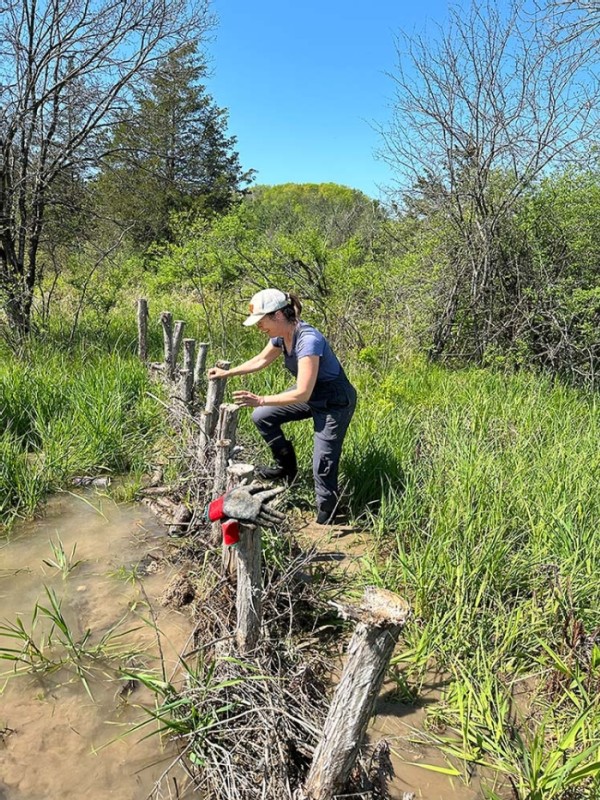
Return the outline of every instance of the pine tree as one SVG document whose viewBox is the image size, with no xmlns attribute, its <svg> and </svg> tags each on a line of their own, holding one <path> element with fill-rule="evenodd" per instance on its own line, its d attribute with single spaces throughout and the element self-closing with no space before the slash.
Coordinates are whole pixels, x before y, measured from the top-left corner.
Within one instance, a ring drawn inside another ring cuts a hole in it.
<svg viewBox="0 0 600 800">
<path fill-rule="evenodd" d="M 110 155 L 99 181 L 101 194 L 112 215 L 123 223 L 131 226 L 132 236 L 137 245 L 145 246 L 152 242 L 169 240 L 172 236 L 171 218 L 174 212 L 194 212 L 199 215 L 209 216 L 227 211 L 251 179 L 252 171 L 243 172 L 235 148 L 236 138 L 227 134 L 227 112 L 217 106 L 200 81 L 207 71 L 198 54 L 196 44 L 188 44 L 169 55 L 159 69 L 150 75 L 144 91 L 136 93 L 132 108 L 121 119 L 114 132 Z"/>
</svg>

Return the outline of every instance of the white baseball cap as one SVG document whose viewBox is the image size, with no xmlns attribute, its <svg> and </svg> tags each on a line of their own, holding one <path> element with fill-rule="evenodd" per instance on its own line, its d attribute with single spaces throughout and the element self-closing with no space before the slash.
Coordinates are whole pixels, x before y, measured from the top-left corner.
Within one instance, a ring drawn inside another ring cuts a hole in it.
<svg viewBox="0 0 600 800">
<path fill-rule="evenodd" d="M 289 296 L 277 289 L 269 288 L 258 292 L 250 300 L 249 307 L 250 315 L 244 320 L 243 325 L 250 326 L 255 324 L 267 314 L 272 313 L 285 307 L 291 302 Z"/>
</svg>

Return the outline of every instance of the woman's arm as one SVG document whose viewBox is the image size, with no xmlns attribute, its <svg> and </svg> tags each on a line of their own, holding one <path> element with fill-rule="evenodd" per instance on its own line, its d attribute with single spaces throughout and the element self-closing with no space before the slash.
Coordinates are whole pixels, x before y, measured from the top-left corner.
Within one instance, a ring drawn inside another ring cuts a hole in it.
<svg viewBox="0 0 600 800">
<path fill-rule="evenodd" d="M 233 393 L 233 398 L 237 405 L 255 407 L 267 405 L 272 406 L 284 406 L 296 403 L 305 403 L 310 399 L 317 379 L 320 356 L 312 355 L 303 357 L 298 360 L 298 371 L 296 387 L 292 389 L 275 395 L 259 396 L 246 391 L 238 391 Z"/>
<path fill-rule="evenodd" d="M 228 370 L 224 370 L 217 367 L 214 367 L 208 370 L 208 379 L 226 378 L 258 372 L 272 363 L 282 352 L 281 348 L 275 347 L 270 341 L 261 352 L 252 358 L 241 364 Z"/>
</svg>

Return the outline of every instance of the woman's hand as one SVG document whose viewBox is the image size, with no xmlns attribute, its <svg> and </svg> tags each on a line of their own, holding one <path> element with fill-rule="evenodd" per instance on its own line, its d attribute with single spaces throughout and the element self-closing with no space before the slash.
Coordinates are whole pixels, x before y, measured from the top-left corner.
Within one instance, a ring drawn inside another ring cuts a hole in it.
<svg viewBox="0 0 600 800">
<path fill-rule="evenodd" d="M 233 400 L 238 406 L 245 407 L 258 407 L 264 405 L 263 397 L 257 395 L 246 391 L 237 391 L 233 393 Z"/>
<path fill-rule="evenodd" d="M 209 380 L 217 379 L 221 378 L 225 378 L 229 376 L 229 371 L 217 367 L 213 367 L 208 370 L 207 375 Z"/>
</svg>

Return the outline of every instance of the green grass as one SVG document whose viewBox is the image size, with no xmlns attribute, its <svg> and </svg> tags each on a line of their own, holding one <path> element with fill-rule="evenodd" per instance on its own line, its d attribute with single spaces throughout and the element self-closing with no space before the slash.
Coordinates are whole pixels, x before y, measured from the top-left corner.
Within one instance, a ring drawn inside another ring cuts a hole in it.
<svg viewBox="0 0 600 800">
<path fill-rule="evenodd" d="M 88 473 L 119 473 L 144 469 L 152 445 L 164 426 L 157 402 L 148 396 L 151 387 L 146 370 L 133 356 L 82 350 L 70 353 L 57 352 L 47 346 L 39 346 L 20 359 L 7 354 L 0 365 L 0 523 L 8 524 L 16 515 L 31 515 L 46 493 L 65 485 L 72 476 Z"/>
<path fill-rule="evenodd" d="M 25 624 L 21 616 L 17 616 L 14 622 L 6 620 L 0 624 L 0 636 L 7 642 L 0 645 L 0 662 L 6 662 L 13 667 L 1 675 L 5 679 L 24 674 L 44 674 L 65 670 L 72 672 L 82 683 L 89 697 L 93 701 L 89 680 L 94 672 L 104 673 L 104 669 L 111 658 L 122 660 L 137 655 L 137 651 L 131 651 L 123 642 L 129 634 L 139 630 L 139 626 L 125 630 L 121 630 L 125 617 L 120 620 L 92 644 L 92 631 L 88 628 L 79 638 L 67 621 L 62 608 L 62 602 L 51 587 L 43 586 L 48 601 L 46 606 L 36 601 L 29 624 Z M 37 629 L 42 622 L 42 630 Z"/>
<path fill-rule="evenodd" d="M 516 798 L 562 797 L 569 787 L 589 787 L 600 767 L 600 708 L 596 694 L 588 688 L 600 685 L 600 668 L 594 643 L 600 624 L 600 515 L 598 435 L 600 416 L 596 397 L 533 374 L 506 375 L 482 370 L 449 371 L 416 362 L 408 363 L 369 387 L 362 384 L 363 405 L 350 433 L 344 470 L 350 486 L 357 485 L 360 499 L 372 495 L 375 500 L 368 516 L 376 550 L 362 578 L 397 591 L 411 601 L 416 621 L 408 627 L 397 661 L 418 688 L 432 669 L 448 674 L 449 687 L 443 700 L 449 724 L 461 734 L 453 756 L 495 768 L 512 784 Z M 532 681 L 523 721 L 513 714 L 512 696 L 518 681 Z M 507 735 L 495 740 L 494 731 L 507 730 L 502 715 L 512 715 Z"/>
</svg>

